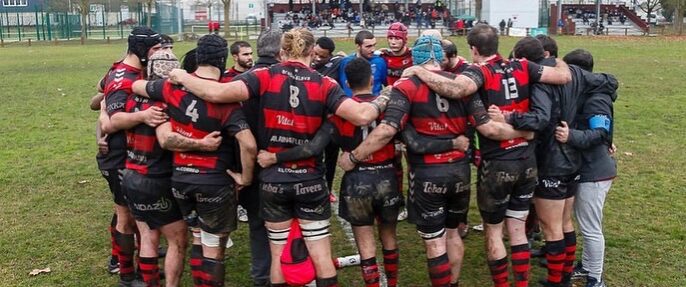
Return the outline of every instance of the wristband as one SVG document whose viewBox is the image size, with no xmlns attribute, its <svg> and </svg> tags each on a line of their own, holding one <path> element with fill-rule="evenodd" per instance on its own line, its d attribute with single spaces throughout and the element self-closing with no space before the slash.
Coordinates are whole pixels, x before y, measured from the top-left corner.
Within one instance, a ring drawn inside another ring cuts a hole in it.
<svg viewBox="0 0 686 287">
<path fill-rule="evenodd" d="M 355 157 L 351 151 L 349 154 L 349 158 L 352 163 L 357 165 L 358 164 L 361 162 L 357 159 Z"/>
</svg>

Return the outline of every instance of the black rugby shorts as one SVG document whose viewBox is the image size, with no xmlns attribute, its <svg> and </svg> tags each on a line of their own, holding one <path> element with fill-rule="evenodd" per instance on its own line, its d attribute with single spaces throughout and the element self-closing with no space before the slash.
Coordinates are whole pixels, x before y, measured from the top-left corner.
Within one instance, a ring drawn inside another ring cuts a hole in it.
<svg viewBox="0 0 686 287">
<path fill-rule="evenodd" d="M 409 178 L 410 190 L 408 198 L 408 221 L 420 227 L 443 227 L 453 229 L 466 220 L 466 215 L 469 208 L 470 192 L 470 168 L 467 161 L 461 161 L 456 163 L 426 166 L 414 168 L 411 167 Z"/>
<path fill-rule="evenodd" d="M 533 195 L 536 184 L 537 171 L 535 158 L 531 157 L 526 159 L 518 160 L 483 160 L 478 170 L 477 185 L 477 200 L 479 209 L 484 222 L 490 224 L 497 224 L 502 223 L 505 217 L 516 218 L 526 217 L 528 215 L 531 199 Z"/>
<path fill-rule="evenodd" d="M 155 229 L 182 219 L 181 213 L 177 204 L 172 195 L 170 177 L 164 177 L 158 178 L 145 176 L 131 170 L 124 170 L 122 184 L 123 192 L 126 196 L 129 208 L 135 219 L 146 223 L 150 229 Z"/>
<path fill-rule="evenodd" d="M 177 182 L 172 182 L 172 189 L 173 195 L 179 205 L 183 217 L 190 227 L 197 227 L 206 232 L 214 234 L 227 234 L 237 229 L 237 209 L 238 201 L 234 184 L 220 185 L 206 185 L 192 184 Z"/>
<path fill-rule="evenodd" d="M 339 206 L 339 215 L 353 226 L 364 226 L 373 225 L 375 219 L 381 224 L 393 224 L 397 222 L 397 218 L 402 198 L 398 186 L 396 170 L 391 163 L 390 167 L 386 167 L 374 170 L 360 170 L 356 169 L 350 172 L 346 172 L 342 179 Z"/>
<path fill-rule="evenodd" d="M 295 218 L 314 221 L 330 219 L 331 213 L 331 208 L 329 198 L 329 191 L 324 178 L 310 181 L 298 183 L 260 183 L 260 214 L 265 221 L 272 222 L 282 222 Z"/>
</svg>

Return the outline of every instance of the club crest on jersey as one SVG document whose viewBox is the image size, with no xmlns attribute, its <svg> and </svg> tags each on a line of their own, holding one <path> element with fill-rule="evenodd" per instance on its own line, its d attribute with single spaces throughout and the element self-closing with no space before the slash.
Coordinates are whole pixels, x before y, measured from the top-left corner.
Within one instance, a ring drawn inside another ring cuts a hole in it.
<svg viewBox="0 0 686 287">
<path fill-rule="evenodd" d="M 299 88 L 296 86 L 290 86 L 290 94 L 289 103 L 292 108 L 296 108 L 299 106 L 300 102 L 299 97 L 298 99 L 299 92 Z"/>
</svg>

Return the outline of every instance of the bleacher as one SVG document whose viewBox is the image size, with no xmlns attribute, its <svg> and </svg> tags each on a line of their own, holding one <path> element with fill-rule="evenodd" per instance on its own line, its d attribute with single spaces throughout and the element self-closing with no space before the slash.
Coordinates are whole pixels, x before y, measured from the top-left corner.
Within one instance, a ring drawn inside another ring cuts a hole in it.
<svg viewBox="0 0 686 287">
<path fill-rule="evenodd" d="M 598 31 L 594 24 L 596 22 L 595 13 L 595 5 L 578 5 L 571 4 L 567 5 L 563 5 L 563 17 L 570 19 L 575 23 L 575 35 L 592 35 L 596 34 L 611 35 L 636 36 L 645 35 L 647 30 L 647 24 L 633 11 L 624 6 L 606 5 L 601 6 L 601 16 L 606 9 L 616 10 L 617 15 L 608 15 L 611 21 L 609 25 L 606 18 L 602 23 L 602 31 Z M 588 17 L 588 21 L 584 23 L 583 19 L 575 14 L 571 14 L 567 11 L 571 10 L 592 11 L 593 14 Z M 619 18 L 624 17 L 625 21 L 622 24 Z"/>
</svg>

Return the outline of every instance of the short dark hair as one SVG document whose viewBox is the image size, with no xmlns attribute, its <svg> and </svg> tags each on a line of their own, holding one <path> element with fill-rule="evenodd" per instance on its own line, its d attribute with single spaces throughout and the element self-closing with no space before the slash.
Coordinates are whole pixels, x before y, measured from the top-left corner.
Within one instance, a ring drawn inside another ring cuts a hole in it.
<svg viewBox="0 0 686 287">
<path fill-rule="evenodd" d="M 592 72 L 594 65 L 593 58 L 592 54 L 588 51 L 583 49 L 575 49 L 564 56 L 563 60 L 570 65 L 575 65 L 587 71 Z"/>
<path fill-rule="evenodd" d="M 333 54 L 335 50 L 336 47 L 334 42 L 331 38 L 327 37 L 321 37 L 316 40 L 316 45 L 317 45 L 321 48 L 329 51 L 330 54 Z"/>
<path fill-rule="evenodd" d="M 196 52 L 196 48 L 194 48 L 186 53 L 182 58 L 181 63 L 182 68 L 188 72 L 188 73 L 192 73 L 196 70 L 198 65 L 197 63 Z"/>
<path fill-rule="evenodd" d="M 358 45 L 362 45 L 363 41 L 367 39 L 373 39 L 375 38 L 373 34 L 369 31 L 365 30 L 362 30 L 358 32 L 355 37 L 355 44 Z"/>
<path fill-rule="evenodd" d="M 496 29 L 486 24 L 479 24 L 474 26 L 467 36 L 467 41 L 469 45 L 475 47 L 481 56 L 487 57 L 496 54 L 498 49 L 498 33 Z"/>
<path fill-rule="evenodd" d="M 257 40 L 257 53 L 259 57 L 276 57 L 279 53 L 281 49 L 281 41 L 282 33 L 280 29 L 271 29 L 262 32 Z"/>
<path fill-rule="evenodd" d="M 442 47 L 447 58 L 453 58 L 457 56 L 458 51 L 456 45 L 451 41 L 447 39 L 443 39 L 441 43 L 442 43 Z"/>
<path fill-rule="evenodd" d="M 552 38 L 546 35 L 538 35 L 537 34 L 536 39 L 541 42 L 542 45 L 544 50 L 545 51 L 549 52 L 550 56 L 557 57 L 558 57 L 558 47 L 556 41 Z"/>
<path fill-rule="evenodd" d="M 544 59 L 544 49 L 542 43 L 538 40 L 530 36 L 528 36 L 519 40 L 515 45 L 513 49 L 514 57 L 519 58 L 525 58 L 530 61 L 535 62 L 539 62 Z"/>
<path fill-rule="evenodd" d="M 351 89 L 357 89 L 366 87 L 369 83 L 371 76 L 371 65 L 366 59 L 357 57 L 350 61 L 345 67 L 345 73 L 347 77 L 348 84 Z"/>
<path fill-rule="evenodd" d="M 248 42 L 244 41 L 235 41 L 230 47 L 230 54 L 232 55 L 236 55 L 240 53 L 240 48 L 251 47 L 251 46 Z"/>
<path fill-rule="evenodd" d="M 162 34 L 160 35 L 162 40 L 161 44 L 164 46 L 166 45 L 169 46 L 173 46 L 174 42 L 173 38 L 166 34 Z"/>
</svg>

